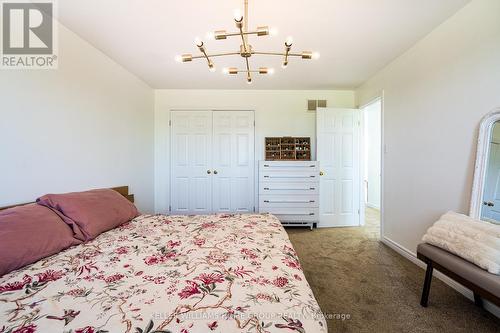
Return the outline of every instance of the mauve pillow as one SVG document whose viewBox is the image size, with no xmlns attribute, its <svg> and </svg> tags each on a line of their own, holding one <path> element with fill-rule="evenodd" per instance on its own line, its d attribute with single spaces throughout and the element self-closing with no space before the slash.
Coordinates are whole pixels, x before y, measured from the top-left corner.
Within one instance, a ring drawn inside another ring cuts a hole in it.
<svg viewBox="0 0 500 333">
<path fill-rule="evenodd" d="M 73 245 L 79 244 L 82 242 L 74 238 L 72 231 L 57 214 L 50 209 L 36 204 L 30 204 L 0 211 L 0 276 L 27 265 L 35 262 L 42 258 L 55 254 Z"/>
<path fill-rule="evenodd" d="M 86 241 L 93 239 L 103 232 L 114 228 L 138 216 L 139 212 L 133 204 L 116 191 L 109 189 L 101 189 L 88 191 L 62 194 L 47 194 L 37 199 L 37 203 L 50 208 L 60 213 L 65 222 L 72 227 L 76 238 Z"/>
</svg>

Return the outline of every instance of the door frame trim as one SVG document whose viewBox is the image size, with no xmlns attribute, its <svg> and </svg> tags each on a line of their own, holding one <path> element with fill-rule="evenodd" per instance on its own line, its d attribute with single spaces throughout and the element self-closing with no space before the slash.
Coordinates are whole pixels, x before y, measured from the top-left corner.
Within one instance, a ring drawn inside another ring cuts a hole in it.
<svg viewBox="0 0 500 333">
<path fill-rule="evenodd" d="M 231 111 L 233 112 L 250 111 L 254 113 L 254 161 L 253 159 L 254 167 L 254 213 L 258 211 L 258 182 L 256 181 L 258 178 L 258 173 L 257 142 L 257 113 L 255 109 L 239 109 L 231 108 L 227 109 L 221 108 L 170 108 L 168 111 L 168 122 L 167 126 L 169 134 L 168 135 L 168 154 L 169 159 L 168 164 L 169 169 L 168 172 L 168 192 L 169 196 L 168 201 L 168 213 L 171 214 L 172 194 L 172 174 L 173 170 L 172 165 L 172 154 L 173 156 L 172 141 L 173 143 L 172 137 L 173 133 L 172 128 L 172 112 L 176 112 L 183 111 L 187 112 L 192 111 L 209 111 L 213 112 L 222 111 Z"/>
<path fill-rule="evenodd" d="M 384 232 L 385 208 L 384 184 L 385 180 L 385 155 L 387 150 L 385 143 L 385 100 L 384 91 L 382 90 L 380 94 L 358 107 L 361 112 L 361 125 L 364 129 L 364 114 L 362 111 L 365 107 L 378 101 L 381 101 L 381 150 L 380 163 L 381 167 L 380 186 L 380 239 L 383 239 L 385 234 Z M 364 177 L 364 164 L 363 162 L 360 170 L 361 188 L 360 204 L 361 210 L 360 219 L 360 225 L 364 225 L 366 217 L 365 210 L 365 204 L 364 200 L 365 196 Z M 361 141 L 360 158 L 364 158 L 364 154 L 365 148 L 363 143 L 364 141 L 364 131 L 361 131 Z"/>
</svg>

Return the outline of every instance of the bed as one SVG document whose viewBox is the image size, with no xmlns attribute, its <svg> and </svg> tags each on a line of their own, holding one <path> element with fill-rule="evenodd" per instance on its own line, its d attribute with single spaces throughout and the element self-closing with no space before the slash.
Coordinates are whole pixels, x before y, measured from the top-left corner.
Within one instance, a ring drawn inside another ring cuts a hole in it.
<svg viewBox="0 0 500 333">
<path fill-rule="evenodd" d="M 297 256 L 280 222 L 272 215 L 251 214 L 243 215 L 179 216 L 143 215 L 112 230 L 103 233 L 93 240 L 77 246 L 0 277 L 0 332 L 62 332 L 81 333 L 126 332 L 149 333 L 155 332 L 190 333 L 224 332 L 300 332 L 320 333 L 327 331 L 326 323 L 302 270 Z"/>
</svg>

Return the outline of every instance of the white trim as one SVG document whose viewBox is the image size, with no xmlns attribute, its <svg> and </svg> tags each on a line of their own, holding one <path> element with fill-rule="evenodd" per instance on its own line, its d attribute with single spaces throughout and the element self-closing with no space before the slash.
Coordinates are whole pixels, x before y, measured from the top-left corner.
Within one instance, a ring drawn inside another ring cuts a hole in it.
<svg viewBox="0 0 500 333">
<path fill-rule="evenodd" d="M 365 205 L 370 208 L 380 210 L 380 206 L 372 203 L 366 202 Z"/>
<path fill-rule="evenodd" d="M 365 206 L 366 206 L 380 210 L 380 232 L 381 238 L 384 237 L 384 181 L 385 177 L 384 166 L 385 147 L 384 128 L 385 130 L 384 121 L 384 114 L 385 116 L 384 107 L 384 91 L 382 90 L 379 96 L 372 99 L 368 102 L 359 107 L 361 115 L 360 142 L 360 157 L 363 162 L 364 160 L 364 114 L 363 109 L 370 105 L 379 101 L 381 102 L 381 151 L 380 162 L 381 170 L 380 181 L 380 206 L 376 206 L 365 202 L 364 170 L 364 163 L 360 163 L 360 181 L 361 185 L 360 206 L 360 225 L 364 225 L 366 217 L 365 210 Z"/>
<path fill-rule="evenodd" d="M 365 192 L 365 145 L 364 143 L 365 139 L 365 113 L 362 108 L 358 108 L 359 112 L 359 127 L 358 129 L 359 133 L 359 221 L 358 226 L 364 226 L 366 221 Z"/>
<path fill-rule="evenodd" d="M 378 101 L 383 99 L 383 91 L 382 91 L 380 96 L 377 96 L 373 98 L 364 104 L 360 106 L 359 105 L 359 109 L 361 109 L 365 108 L 371 104 L 372 104 Z"/>
<path fill-rule="evenodd" d="M 409 260 L 416 265 L 421 268 L 425 270 L 426 268 L 426 264 L 417 258 L 416 254 L 408 249 L 392 240 L 387 237 L 382 237 L 380 241 L 405 258 Z M 473 292 L 467 288 L 437 270 L 433 270 L 433 276 L 437 278 L 457 291 L 463 295 L 470 300 L 474 302 Z M 496 306 L 490 302 L 483 300 L 485 309 L 493 314 L 498 317 L 500 317 L 500 308 Z"/>
<path fill-rule="evenodd" d="M 481 121 L 480 126 L 477 144 L 476 161 L 475 165 L 473 185 L 469 215 L 474 218 L 480 219 L 483 198 L 484 186 L 484 181 L 486 173 L 490 145 L 489 144 L 491 137 L 491 131 L 495 122 L 500 121 L 500 108 L 496 108 L 485 116 Z"/>
</svg>

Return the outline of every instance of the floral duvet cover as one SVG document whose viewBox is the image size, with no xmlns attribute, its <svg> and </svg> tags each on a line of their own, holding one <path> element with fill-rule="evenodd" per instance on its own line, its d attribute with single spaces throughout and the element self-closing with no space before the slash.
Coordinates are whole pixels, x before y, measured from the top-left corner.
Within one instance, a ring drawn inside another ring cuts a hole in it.
<svg viewBox="0 0 500 333">
<path fill-rule="evenodd" d="M 303 273 L 297 256 L 280 222 L 273 215 L 245 215 L 173 216 L 141 216 L 126 224 L 102 234 L 93 241 L 69 249 L 0 278 L 0 332 L 69 332 L 73 333 L 124 332 L 144 333 L 161 332 L 183 333 L 236 332 L 319 333 L 327 331 L 325 321 Z"/>
</svg>

